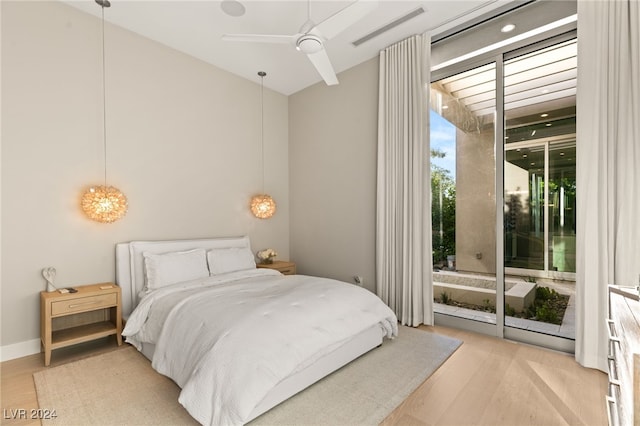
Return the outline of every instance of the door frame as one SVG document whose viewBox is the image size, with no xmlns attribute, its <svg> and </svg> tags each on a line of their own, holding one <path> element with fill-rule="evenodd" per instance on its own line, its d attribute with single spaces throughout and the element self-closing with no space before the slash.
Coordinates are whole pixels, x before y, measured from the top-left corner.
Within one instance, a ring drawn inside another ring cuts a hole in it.
<svg viewBox="0 0 640 426">
<path fill-rule="evenodd" d="M 440 313 L 434 312 L 434 324 L 457 328 L 531 344 L 573 354 L 575 350 L 575 340 L 553 335 L 511 327 L 505 324 L 505 273 L 510 271 L 504 265 L 504 164 L 506 148 L 505 138 L 506 128 L 504 109 L 504 62 L 515 57 L 576 38 L 576 29 L 571 31 L 519 46 L 513 46 L 506 51 L 484 55 L 440 69 L 431 74 L 431 83 L 492 63 L 496 64 L 496 107 L 494 119 L 495 179 L 496 231 L 496 306 L 495 323 L 477 321 Z M 545 269 L 548 265 L 548 213 L 545 213 Z M 548 142 L 545 148 L 545 183 L 548 181 Z M 548 206 L 548 185 L 545 185 L 545 206 Z M 562 139 L 567 139 L 567 135 L 562 135 Z M 515 147 L 519 143 L 508 144 Z"/>
</svg>

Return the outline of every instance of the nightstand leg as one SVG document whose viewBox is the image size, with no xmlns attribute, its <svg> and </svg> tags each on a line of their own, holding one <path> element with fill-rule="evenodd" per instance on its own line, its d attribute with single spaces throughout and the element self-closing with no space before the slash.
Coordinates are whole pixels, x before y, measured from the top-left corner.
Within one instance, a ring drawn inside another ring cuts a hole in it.
<svg viewBox="0 0 640 426">
<path fill-rule="evenodd" d="M 51 349 L 49 349 L 45 348 L 44 355 L 45 353 L 45 366 L 49 366 L 50 365 L 51 353 L 52 352 Z"/>
<path fill-rule="evenodd" d="M 121 302 L 120 297 L 121 299 L 121 293 L 118 293 L 118 302 L 115 311 L 115 316 L 116 334 L 117 342 L 118 346 L 121 346 L 123 342 L 122 341 L 122 317 Z"/>
</svg>

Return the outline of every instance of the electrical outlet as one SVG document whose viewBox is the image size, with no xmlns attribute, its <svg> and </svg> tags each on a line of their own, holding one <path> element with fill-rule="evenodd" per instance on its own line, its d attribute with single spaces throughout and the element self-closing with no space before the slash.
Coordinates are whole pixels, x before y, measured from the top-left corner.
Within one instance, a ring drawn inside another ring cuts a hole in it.
<svg viewBox="0 0 640 426">
<path fill-rule="evenodd" d="M 355 283 L 359 285 L 359 286 L 363 286 L 364 282 L 363 277 L 361 276 L 354 276 L 353 278 Z"/>
</svg>

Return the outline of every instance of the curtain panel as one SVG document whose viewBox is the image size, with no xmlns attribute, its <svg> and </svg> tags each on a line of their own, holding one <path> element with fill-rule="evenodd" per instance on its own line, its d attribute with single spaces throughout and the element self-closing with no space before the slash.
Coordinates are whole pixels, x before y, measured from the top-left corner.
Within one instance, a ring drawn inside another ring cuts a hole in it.
<svg viewBox="0 0 640 426">
<path fill-rule="evenodd" d="M 604 320 L 608 317 L 607 301 L 607 284 L 637 286 L 640 273 L 640 2 L 633 0 L 602 1 L 578 0 L 577 163 L 577 234 L 579 241 L 577 248 L 576 314 L 576 360 L 584 366 L 607 371 L 607 331 Z"/>
<path fill-rule="evenodd" d="M 433 324 L 433 312 L 430 187 L 429 182 L 428 95 L 430 60 L 430 36 L 426 34 L 413 36 L 389 47 L 380 52 L 377 176 L 376 261 L 376 287 L 378 296 L 394 311 L 403 325 Z"/>
</svg>

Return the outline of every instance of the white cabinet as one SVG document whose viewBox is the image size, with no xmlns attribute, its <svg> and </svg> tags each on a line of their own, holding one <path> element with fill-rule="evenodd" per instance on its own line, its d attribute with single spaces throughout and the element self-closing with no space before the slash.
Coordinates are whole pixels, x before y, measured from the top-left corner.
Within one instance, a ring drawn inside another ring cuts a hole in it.
<svg viewBox="0 0 640 426">
<path fill-rule="evenodd" d="M 609 394 L 607 398 L 607 405 L 610 425 L 631 426 L 640 426 L 640 298 L 636 289 L 609 285 L 609 318 L 608 322 L 609 338 Z"/>
</svg>

